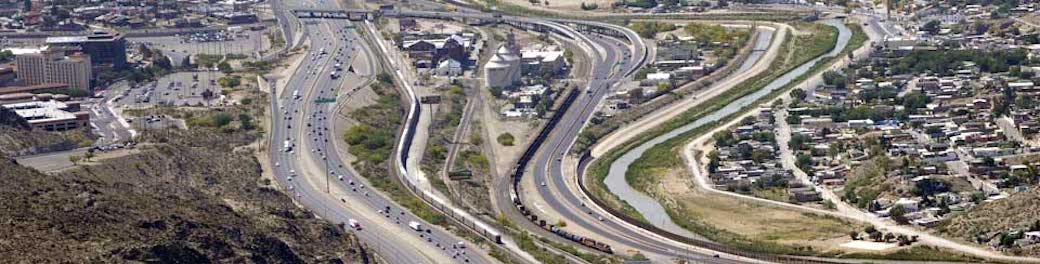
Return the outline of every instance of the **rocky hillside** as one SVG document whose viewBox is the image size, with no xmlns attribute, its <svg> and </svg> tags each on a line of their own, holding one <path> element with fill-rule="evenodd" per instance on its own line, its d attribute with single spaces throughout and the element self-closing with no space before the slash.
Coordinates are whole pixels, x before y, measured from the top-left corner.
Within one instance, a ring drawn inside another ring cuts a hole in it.
<svg viewBox="0 0 1040 264">
<path fill-rule="evenodd" d="M 59 132 L 32 131 L 20 127 L 5 125 L 0 122 L 0 155 L 15 156 L 54 151 L 58 151 L 90 146 L 94 140 L 88 129 Z"/>
<path fill-rule="evenodd" d="M 1013 231 L 1028 231 L 1036 228 L 1037 223 L 1040 219 L 1040 188 L 1033 188 L 1013 195 L 1003 200 L 981 204 L 977 207 L 946 220 L 938 229 L 941 233 L 964 240 L 995 245 L 999 244 L 1002 236 L 1006 237 Z M 1040 256 L 1040 245 L 1021 246 L 1001 246 L 1014 253 L 1035 256 Z M 1011 238 L 1012 242 L 1017 238 Z"/>
<path fill-rule="evenodd" d="M 46 175 L 18 165 L 5 158 L 0 163 L 0 224 L 0 263 L 52 263 L 65 262 L 98 263 L 152 262 L 167 263 L 366 263 L 369 257 L 353 236 L 339 227 L 315 218 L 312 214 L 295 206 L 288 197 L 261 179 L 260 168 L 250 149 L 239 147 L 253 140 L 253 133 L 224 133 L 210 128 L 161 135 L 143 134 L 142 153 L 98 162 L 55 175 Z"/>
</svg>

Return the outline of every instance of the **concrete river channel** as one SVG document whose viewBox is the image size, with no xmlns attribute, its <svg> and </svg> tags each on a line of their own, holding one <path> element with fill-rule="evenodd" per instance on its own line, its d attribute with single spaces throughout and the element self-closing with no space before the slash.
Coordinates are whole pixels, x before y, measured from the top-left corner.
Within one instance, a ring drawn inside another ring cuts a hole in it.
<svg viewBox="0 0 1040 264">
<path fill-rule="evenodd" d="M 814 65 L 827 58 L 835 56 L 841 52 L 848 43 L 852 34 L 850 29 L 843 24 L 841 20 L 831 19 L 822 23 L 837 28 L 839 32 L 836 45 L 831 51 L 793 69 L 770 83 L 758 91 L 735 100 L 724 107 L 688 124 L 668 132 L 642 144 L 626 153 L 611 164 L 608 174 L 604 181 L 609 191 L 628 203 L 643 216 L 650 224 L 672 233 L 698 239 L 703 238 L 681 227 L 670 218 L 660 203 L 654 198 L 631 187 L 627 181 L 625 176 L 631 164 L 652 147 L 689 131 L 726 117 L 755 102 L 775 90 L 785 86 L 801 75 L 806 74 Z M 762 55 L 762 51 L 768 48 L 772 35 L 770 30 L 758 29 L 759 36 L 754 50 L 733 75 L 748 70 Z"/>
</svg>

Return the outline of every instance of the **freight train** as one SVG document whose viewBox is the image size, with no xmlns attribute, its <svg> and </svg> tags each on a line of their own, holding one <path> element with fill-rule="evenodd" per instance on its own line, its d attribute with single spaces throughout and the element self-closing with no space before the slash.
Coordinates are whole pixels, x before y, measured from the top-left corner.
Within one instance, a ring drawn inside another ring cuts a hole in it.
<svg viewBox="0 0 1040 264">
<path fill-rule="evenodd" d="M 552 224 L 548 224 L 544 219 L 540 219 L 523 205 L 521 204 L 519 200 L 514 197 L 514 203 L 520 212 L 529 220 L 543 229 L 559 236 L 583 245 L 608 254 L 614 254 L 611 246 L 586 237 L 564 231 L 563 229 L 559 228 Z"/>
</svg>

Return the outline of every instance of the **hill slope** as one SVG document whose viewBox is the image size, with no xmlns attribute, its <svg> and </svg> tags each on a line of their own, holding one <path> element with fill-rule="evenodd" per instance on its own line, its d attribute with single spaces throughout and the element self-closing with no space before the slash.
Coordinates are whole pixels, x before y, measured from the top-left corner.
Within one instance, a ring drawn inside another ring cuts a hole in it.
<svg viewBox="0 0 1040 264">
<path fill-rule="evenodd" d="M 943 234 L 969 241 L 976 241 L 976 236 L 993 237 L 997 236 L 1002 232 L 1007 232 L 1013 230 L 1024 230 L 1033 226 L 1036 221 L 1040 221 L 1040 188 L 1032 188 L 1028 190 L 1014 194 L 1007 198 L 993 202 L 983 203 L 973 209 L 957 215 L 943 222 L 938 229 Z M 1023 248 L 1017 248 L 1011 252 L 1033 256 L 1040 256 L 1040 245 L 1033 245 Z"/>
<path fill-rule="evenodd" d="M 368 258 L 358 242 L 341 228 L 317 219 L 310 213 L 297 208 L 286 195 L 265 184 L 260 178 L 260 168 L 250 149 L 234 149 L 253 140 L 253 133 L 224 133 L 213 130 L 176 131 L 170 136 L 143 135 L 142 153 L 98 162 L 90 166 L 74 169 L 55 175 L 46 175 L 18 165 L 11 160 L 0 160 L 0 223 L 0 263 L 82 262 L 93 263 L 113 263 L 142 261 L 168 263 L 362 263 Z"/>
</svg>

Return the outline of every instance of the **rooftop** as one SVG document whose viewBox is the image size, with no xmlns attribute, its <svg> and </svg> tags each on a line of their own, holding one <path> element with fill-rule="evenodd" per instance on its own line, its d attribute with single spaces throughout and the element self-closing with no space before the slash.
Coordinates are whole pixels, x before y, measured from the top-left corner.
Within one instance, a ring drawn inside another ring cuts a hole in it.
<svg viewBox="0 0 1040 264">
<path fill-rule="evenodd" d="M 2 107 L 13 110 L 21 117 L 31 124 L 50 122 L 64 120 L 75 119 L 76 115 L 64 110 L 68 108 L 66 103 L 50 100 L 52 101 L 35 101 L 2 105 Z"/>
</svg>

